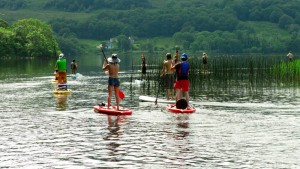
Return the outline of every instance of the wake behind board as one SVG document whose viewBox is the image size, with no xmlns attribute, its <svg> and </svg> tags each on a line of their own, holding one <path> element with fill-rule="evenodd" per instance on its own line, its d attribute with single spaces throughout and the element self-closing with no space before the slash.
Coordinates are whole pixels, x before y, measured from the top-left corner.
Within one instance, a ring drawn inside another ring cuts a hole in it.
<svg viewBox="0 0 300 169">
<path fill-rule="evenodd" d="M 119 106 L 120 110 L 117 110 L 117 106 L 110 106 L 112 107 L 108 109 L 107 106 L 103 106 L 97 105 L 93 107 L 95 112 L 109 115 L 131 115 L 132 113 L 132 111 L 130 109 L 126 108 L 120 106 L 120 108 Z"/>
<path fill-rule="evenodd" d="M 143 102 L 155 102 L 156 101 L 156 97 L 144 96 L 139 96 L 139 100 Z M 160 103 L 175 103 L 175 100 L 170 100 L 157 98 L 157 102 Z"/>
<path fill-rule="evenodd" d="M 173 113 L 184 113 L 188 114 L 193 113 L 197 110 L 193 107 L 189 106 L 188 108 L 184 109 L 178 109 L 175 104 L 168 104 L 166 108 L 167 110 Z"/>
</svg>

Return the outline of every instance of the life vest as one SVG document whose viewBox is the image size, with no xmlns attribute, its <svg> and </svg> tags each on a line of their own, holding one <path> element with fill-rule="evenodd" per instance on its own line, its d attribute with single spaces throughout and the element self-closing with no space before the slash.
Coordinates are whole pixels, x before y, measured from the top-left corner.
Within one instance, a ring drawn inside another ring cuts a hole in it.
<svg viewBox="0 0 300 169">
<path fill-rule="evenodd" d="M 188 78 L 188 74 L 190 66 L 188 62 L 182 62 L 181 64 L 180 62 L 180 67 L 177 73 L 178 80 L 187 80 Z"/>
</svg>

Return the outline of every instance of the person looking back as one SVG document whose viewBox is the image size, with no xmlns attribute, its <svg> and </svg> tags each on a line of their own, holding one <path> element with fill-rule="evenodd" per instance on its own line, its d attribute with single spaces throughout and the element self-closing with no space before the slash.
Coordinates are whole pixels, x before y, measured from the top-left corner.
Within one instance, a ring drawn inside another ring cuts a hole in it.
<svg viewBox="0 0 300 169">
<path fill-rule="evenodd" d="M 118 76 L 119 68 L 119 64 L 120 60 L 117 56 L 117 54 L 112 54 L 112 56 L 106 60 L 105 58 L 102 69 L 106 71 L 108 71 L 109 78 L 108 81 L 108 101 L 107 99 L 108 105 L 107 104 L 109 110 L 110 107 L 112 95 L 112 91 L 114 90 L 117 107 L 117 110 L 121 110 L 119 108 L 120 99 L 118 94 L 119 92 L 119 88 L 120 84 Z"/>
<path fill-rule="evenodd" d="M 166 56 L 166 60 L 163 61 L 163 67 L 161 72 L 161 76 L 165 77 L 164 78 L 164 83 L 166 91 L 166 98 L 167 100 L 172 99 L 174 99 L 174 86 L 173 88 L 174 82 L 174 71 L 172 68 L 171 70 L 173 62 L 172 57 L 170 53 L 167 53 Z"/>
</svg>

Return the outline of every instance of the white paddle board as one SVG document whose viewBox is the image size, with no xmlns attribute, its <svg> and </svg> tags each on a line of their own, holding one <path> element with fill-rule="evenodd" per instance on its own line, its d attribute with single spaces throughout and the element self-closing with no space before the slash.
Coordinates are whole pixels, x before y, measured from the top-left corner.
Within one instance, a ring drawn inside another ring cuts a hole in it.
<svg viewBox="0 0 300 169">
<path fill-rule="evenodd" d="M 139 100 L 143 102 L 155 102 L 156 101 L 156 97 L 144 96 L 139 96 Z M 157 103 L 171 103 L 175 104 L 177 102 L 174 100 L 169 100 L 165 99 L 157 98 Z"/>
</svg>

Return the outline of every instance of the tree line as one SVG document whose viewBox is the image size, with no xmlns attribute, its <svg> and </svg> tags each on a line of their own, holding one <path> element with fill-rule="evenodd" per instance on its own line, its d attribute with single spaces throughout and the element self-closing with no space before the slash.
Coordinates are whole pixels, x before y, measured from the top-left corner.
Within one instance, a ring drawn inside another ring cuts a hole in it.
<svg viewBox="0 0 300 169">
<path fill-rule="evenodd" d="M 152 0 L 91 0 L 87 1 L 83 0 L 68 0 L 46 0 L 41 7 L 41 9 L 75 12 L 78 16 L 82 12 L 94 12 L 89 18 L 82 20 L 77 20 L 69 18 L 55 18 L 50 20 L 49 23 L 58 37 L 65 37 L 58 42 L 71 41 L 75 41 L 76 38 L 101 40 L 108 39 L 115 37 L 135 37 L 149 39 L 157 37 L 172 37 L 175 42 L 186 50 L 211 50 L 219 52 L 228 52 L 232 53 L 247 52 L 261 52 L 265 53 L 278 52 L 283 52 L 289 50 L 300 51 L 299 45 L 300 39 L 299 35 L 300 27 L 300 1 L 293 0 L 289 1 L 275 0 L 212 0 L 208 1 L 190 0 L 166 0 L 162 1 Z M 23 6 L 30 6 L 29 0 L 25 0 Z M 8 5 L 11 1 L 5 0 L 1 3 Z M 278 34 L 279 31 L 285 31 L 287 34 Z M 273 25 L 269 28 L 264 28 L 264 25 Z M 268 34 L 262 33 L 260 29 L 264 29 Z M 260 26 L 254 26 L 254 23 L 259 23 Z M 11 2 L 20 2 L 20 0 L 15 0 Z M 133 49 L 129 47 L 125 50 Z"/>
</svg>

